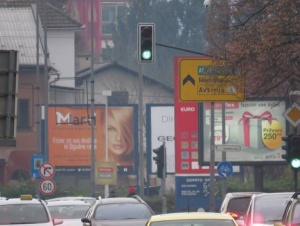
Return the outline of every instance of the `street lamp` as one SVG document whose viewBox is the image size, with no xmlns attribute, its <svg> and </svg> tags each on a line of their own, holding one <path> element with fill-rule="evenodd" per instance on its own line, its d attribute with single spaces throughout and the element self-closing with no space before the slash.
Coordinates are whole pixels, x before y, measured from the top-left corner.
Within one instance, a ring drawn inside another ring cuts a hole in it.
<svg viewBox="0 0 300 226">
<path fill-rule="evenodd" d="M 108 97 L 112 95 L 112 91 L 110 90 L 102 90 L 102 96 L 103 96 L 107 97 L 105 99 L 105 161 L 108 162 L 108 130 Z M 105 184 L 105 197 L 106 199 L 109 195 L 109 185 L 107 184 Z"/>
</svg>

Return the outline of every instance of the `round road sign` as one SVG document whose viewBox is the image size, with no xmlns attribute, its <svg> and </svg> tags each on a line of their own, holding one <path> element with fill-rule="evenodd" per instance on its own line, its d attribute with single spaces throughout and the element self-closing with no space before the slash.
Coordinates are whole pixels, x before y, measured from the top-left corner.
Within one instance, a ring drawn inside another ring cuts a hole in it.
<svg viewBox="0 0 300 226">
<path fill-rule="evenodd" d="M 40 176 L 45 179 L 48 179 L 53 177 L 55 172 L 55 169 L 53 165 L 48 162 L 46 162 L 42 164 L 39 169 Z"/>
<path fill-rule="evenodd" d="M 55 191 L 56 187 L 55 182 L 53 180 L 49 179 L 45 179 L 41 181 L 39 186 L 40 190 L 41 193 L 45 195 L 49 195 L 53 193 Z"/>
<path fill-rule="evenodd" d="M 233 167 L 231 163 L 226 161 L 222 161 L 224 162 L 220 162 L 217 166 L 217 169 L 219 176 L 224 177 L 225 177 L 225 178 L 230 176 L 231 175 L 233 171 Z"/>
</svg>

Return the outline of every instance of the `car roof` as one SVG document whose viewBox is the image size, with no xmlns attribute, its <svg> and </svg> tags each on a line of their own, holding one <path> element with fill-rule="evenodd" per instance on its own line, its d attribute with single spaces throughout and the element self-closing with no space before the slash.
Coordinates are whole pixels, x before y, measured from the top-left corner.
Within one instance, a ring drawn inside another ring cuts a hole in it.
<svg viewBox="0 0 300 226">
<path fill-rule="evenodd" d="M 64 197 L 58 197 L 45 200 L 48 202 L 52 201 L 65 200 L 94 200 L 98 199 L 93 197 L 77 196 L 68 196 Z"/>
<path fill-rule="evenodd" d="M 132 197 L 114 197 L 110 198 L 106 198 L 100 199 L 95 202 L 98 204 L 106 204 L 123 203 L 143 203 L 145 202 L 141 199 L 136 198 Z"/>
<path fill-rule="evenodd" d="M 234 197 L 247 196 L 252 196 L 254 194 L 260 194 L 263 192 L 258 192 L 252 191 L 250 192 L 231 192 L 226 194 L 226 196 Z"/>
<path fill-rule="evenodd" d="M 82 200 L 56 200 L 58 201 L 54 201 L 46 202 L 47 206 L 54 206 L 69 205 L 78 205 L 82 206 L 83 205 L 90 206 L 90 203 L 87 202 Z"/>
<path fill-rule="evenodd" d="M 158 215 L 155 215 L 151 217 L 151 221 L 165 221 L 172 220 L 191 219 L 209 219 L 228 220 L 233 220 L 233 219 L 230 215 L 226 214 L 210 212 L 183 212 L 179 213 L 170 213 Z"/>
<path fill-rule="evenodd" d="M 15 204 L 41 204 L 42 202 L 41 200 L 33 198 L 32 200 L 22 200 L 19 198 L 9 198 L 7 199 L 0 199 L 0 205 Z"/>
<path fill-rule="evenodd" d="M 289 197 L 287 196 L 293 197 L 291 196 L 295 193 L 293 192 L 273 192 L 269 193 L 265 193 L 255 194 L 251 197 L 256 198 L 262 197 L 275 196 L 285 196 Z"/>
</svg>

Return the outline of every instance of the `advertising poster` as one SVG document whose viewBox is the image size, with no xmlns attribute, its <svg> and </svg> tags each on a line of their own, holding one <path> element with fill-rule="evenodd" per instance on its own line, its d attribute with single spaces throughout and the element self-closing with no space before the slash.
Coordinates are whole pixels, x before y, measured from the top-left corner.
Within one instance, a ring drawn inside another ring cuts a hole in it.
<svg viewBox="0 0 300 226">
<path fill-rule="evenodd" d="M 286 105 L 285 101 L 275 100 L 259 100 L 255 101 L 235 102 L 229 102 L 225 104 L 225 144 L 239 145 L 241 148 L 238 150 L 226 151 L 226 160 L 232 163 L 253 162 L 268 162 L 281 161 L 283 160 L 281 156 L 284 152 L 281 147 L 282 145 L 282 136 L 285 136 L 286 132 L 286 120 L 282 115 L 286 109 Z M 203 161 L 209 164 L 210 158 L 209 150 L 210 150 L 211 123 L 210 103 L 204 103 L 203 132 L 203 154 Z M 222 145 L 222 103 L 215 103 L 215 145 Z M 215 157 L 216 161 L 222 161 L 222 152 L 215 151 Z"/>
<path fill-rule="evenodd" d="M 150 114 L 151 144 L 150 150 L 151 156 L 151 173 L 155 173 L 157 169 L 157 165 L 155 163 L 153 159 L 156 155 L 152 150 L 161 146 L 165 141 L 166 153 L 166 173 L 175 173 L 175 142 L 174 138 L 175 134 L 174 129 L 174 105 L 170 106 L 148 106 L 150 110 Z"/>
<path fill-rule="evenodd" d="M 91 161 L 91 119 L 90 110 L 84 106 L 50 106 L 48 109 L 48 124 L 49 160 L 55 167 L 57 171 L 66 171 L 70 172 L 77 171 L 90 171 Z M 133 106 L 109 106 L 107 109 L 107 118 L 104 106 L 95 106 L 94 146 L 95 154 L 95 161 L 103 162 L 107 160 L 109 162 L 116 162 L 119 173 L 133 173 L 136 157 L 137 138 L 136 110 Z M 106 146 L 106 131 L 107 133 L 107 149 Z"/>
</svg>

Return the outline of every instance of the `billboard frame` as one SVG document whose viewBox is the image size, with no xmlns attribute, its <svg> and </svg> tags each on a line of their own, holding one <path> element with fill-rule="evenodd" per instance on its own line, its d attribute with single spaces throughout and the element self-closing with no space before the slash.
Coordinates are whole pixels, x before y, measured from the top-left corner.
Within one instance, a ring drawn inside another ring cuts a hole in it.
<svg viewBox="0 0 300 226">
<path fill-rule="evenodd" d="M 272 161 L 230 161 L 230 158 L 225 160 L 230 162 L 234 165 L 245 165 L 249 166 L 270 165 L 276 165 L 280 164 L 281 165 L 285 165 L 287 164 L 285 160 L 284 159 L 280 160 Z M 200 158 L 199 159 L 199 164 L 206 166 L 210 165 L 209 161 L 204 160 L 204 147 L 205 143 L 204 136 L 204 124 L 206 123 L 201 123 L 201 128 L 199 128 L 200 132 L 199 133 L 199 143 L 198 148 Z M 233 102 L 236 103 L 244 103 L 254 101 L 273 101 L 284 102 L 285 104 L 285 109 L 286 109 L 289 103 L 288 99 L 284 97 L 255 97 L 251 98 L 247 98 L 247 100 L 242 102 Z M 202 103 L 198 103 L 199 114 L 198 118 L 203 122 L 205 121 L 205 112 L 204 114 L 205 109 L 204 106 L 205 102 L 200 102 Z M 285 122 L 285 126 L 283 126 L 285 133 L 282 135 L 285 136 L 285 134 L 289 134 L 289 123 L 287 123 L 287 120 L 282 117 Z M 221 162 L 223 160 L 217 161 L 215 158 L 215 164 L 217 164 Z M 214 103 L 222 103 L 218 101 Z M 228 102 L 224 101 L 227 103 L 231 103 L 232 102 Z"/>
</svg>

